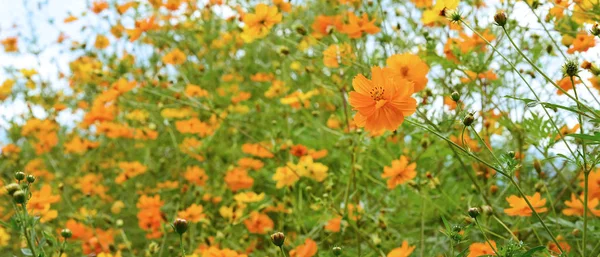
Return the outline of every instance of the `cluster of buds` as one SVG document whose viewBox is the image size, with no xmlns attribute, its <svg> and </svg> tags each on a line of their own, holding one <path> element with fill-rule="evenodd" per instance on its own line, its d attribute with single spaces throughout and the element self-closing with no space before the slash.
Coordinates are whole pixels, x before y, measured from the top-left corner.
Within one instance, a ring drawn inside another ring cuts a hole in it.
<svg viewBox="0 0 600 257">
<path fill-rule="evenodd" d="M 18 183 L 12 183 L 5 186 L 5 190 L 12 196 L 15 203 L 20 204 L 25 204 L 27 199 L 26 194 L 26 190 L 31 183 L 35 182 L 35 177 L 32 175 L 27 175 L 22 172 L 16 172 L 14 176 Z M 28 184 L 22 184 L 20 183 L 25 180 Z"/>
</svg>

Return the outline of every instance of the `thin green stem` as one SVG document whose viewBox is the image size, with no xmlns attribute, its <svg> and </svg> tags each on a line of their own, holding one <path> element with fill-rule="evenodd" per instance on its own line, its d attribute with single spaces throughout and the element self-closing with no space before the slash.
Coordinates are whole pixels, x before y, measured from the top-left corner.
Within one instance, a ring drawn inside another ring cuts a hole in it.
<svg viewBox="0 0 600 257">
<path fill-rule="evenodd" d="M 584 175 L 584 222 L 583 226 L 582 245 L 582 256 L 585 257 L 586 255 L 586 251 L 587 235 L 587 231 L 588 215 L 589 215 L 588 211 L 589 185 L 589 176 L 590 172 L 585 172 Z"/>
<path fill-rule="evenodd" d="M 180 248 L 182 253 L 182 257 L 185 257 L 186 255 L 184 246 L 183 241 L 183 234 L 181 234 L 179 235 L 180 239 Z"/>
<path fill-rule="evenodd" d="M 564 251 L 556 238 L 540 216 L 539 214 L 532 205 L 531 203 L 523 191 L 517 183 L 512 177 L 509 177 L 510 181 L 517 189 L 520 195 L 521 195 L 532 212 L 539 221 L 546 231 L 550 236 L 561 252 L 562 253 L 564 253 Z"/>
<path fill-rule="evenodd" d="M 30 250 L 33 255 L 33 256 L 37 256 L 32 240 L 27 227 L 28 219 L 28 213 L 26 207 L 26 203 L 23 203 L 22 205 L 23 217 L 23 232 L 26 238 L 27 243 Z"/>
<path fill-rule="evenodd" d="M 496 256 L 500 256 L 495 248 L 491 243 L 482 227 L 481 226 L 479 221 L 476 217 L 475 220 L 475 222 L 477 225 L 479 229 L 483 235 L 485 240 L 487 243 L 491 248 L 495 254 Z"/>
<path fill-rule="evenodd" d="M 519 71 L 514 64 L 484 37 L 480 33 L 476 31 L 463 21 L 462 23 L 474 33 L 480 37 L 489 46 L 503 58 L 506 63 L 508 63 L 511 68 L 522 80 L 527 86 L 534 96 L 538 102 L 542 102 L 535 91 L 528 82 Z M 565 144 L 572 156 L 575 156 L 574 152 L 566 141 L 560 130 L 552 118 L 552 117 L 544 105 L 541 106 L 547 116 L 553 127 L 557 132 L 559 136 Z"/>
<path fill-rule="evenodd" d="M 589 111 L 593 113 L 594 116 L 598 117 L 598 114 L 596 113 L 590 108 L 582 104 L 577 98 L 572 96 L 565 90 L 558 85 L 550 78 L 525 55 L 515 43 L 505 27 L 501 27 L 507 36 L 512 45 L 523 58 L 541 75 L 550 83 L 556 88 L 564 94 Z"/>
<path fill-rule="evenodd" d="M 280 251 L 283 257 L 286 257 L 285 251 L 283 250 L 283 246 L 279 246 Z"/>
</svg>

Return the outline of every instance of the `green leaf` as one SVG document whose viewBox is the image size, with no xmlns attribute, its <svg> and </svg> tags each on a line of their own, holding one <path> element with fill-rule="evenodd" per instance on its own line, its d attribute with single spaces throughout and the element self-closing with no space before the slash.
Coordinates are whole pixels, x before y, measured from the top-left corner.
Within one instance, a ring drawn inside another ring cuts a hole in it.
<svg viewBox="0 0 600 257">
<path fill-rule="evenodd" d="M 532 257 L 534 253 L 544 251 L 546 250 L 546 247 L 544 246 L 538 246 L 533 248 L 519 256 L 520 257 Z"/>
<path fill-rule="evenodd" d="M 468 256 L 466 255 L 470 252 L 467 250 L 469 250 L 468 248 L 462 251 L 462 252 L 455 256 L 458 257 L 463 257 Z"/>
<path fill-rule="evenodd" d="M 523 98 L 515 97 L 507 95 L 504 97 L 509 98 L 522 101 L 530 107 L 532 107 L 540 103 L 536 100 Z"/>
<path fill-rule="evenodd" d="M 21 253 L 22 251 L 23 255 L 28 256 L 33 256 L 32 251 L 28 248 L 21 248 Z"/>
<path fill-rule="evenodd" d="M 573 137 L 588 141 L 591 141 L 591 143 L 596 143 L 594 144 L 600 143 L 600 132 L 596 132 L 594 135 L 582 134 L 569 134 L 565 136 L 568 136 Z"/>
</svg>

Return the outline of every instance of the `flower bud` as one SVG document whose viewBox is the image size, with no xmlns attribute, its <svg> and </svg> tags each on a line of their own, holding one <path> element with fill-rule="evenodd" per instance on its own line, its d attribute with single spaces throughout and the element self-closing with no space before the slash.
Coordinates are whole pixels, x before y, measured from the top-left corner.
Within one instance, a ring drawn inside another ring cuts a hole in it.
<svg viewBox="0 0 600 257">
<path fill-rule="evenodd" d="M 281 232 L 277 232 L 273 234 L 272 234 L 270 238 L 271 238 L 272 243 L 277 246 L 280 247 L 284 244 L 285 239 L 285 235 Z"/>
<path fill-rule="evenodd" d="M 600 36 L 600 29 L 598 23 L 595 23 L 590 30 L 590 33 L 595 36 Z"/>
<path fill-rule="evenodd" d="M 185 233 L 187 231 L 188 227 L 188 222 L 184 219 L 177 218 L 173 223 L 172 225 L 174 229 L 177 233 L 181 235 Z"/>
<path fill-rule="evenodd" d="M 541 165 L 540 161 L 537 159 L 535 159 L 533 163 L 534 168 L 539 175 L 542 172 Z"/>
<path fill-rule="evenodd" d="M 507 16 L 505 12 L 501 11 L 498 11 L 494 16 L 494 20 L 496 25 L 499 26 L 503 27 L 506 25 L 507 21 Z"/>
<path fill-rule="evenodd" d="M 455 11 L 451 14 L 450 15 L 449 20 L 450 18 L 451 22 L 457 23 L 463 20 L 462 15 L 457 11 Z"/>
<path fill-rule="evenodd" d="M 332 249 L 334 255 L 336 256 L 340 256 L 342 253 L 342 248 L 338 246 L 334 246 Z"/>
<path fill-rule="evenodd" d="M 12 194 L 13 198 L 13 199 L 17 204 L 21 204 L 25 203 L 26 199 L 26 197 L 25 192 L 21 190 L 17 190 Z"/>
<path fill-rule="evenodd" d="M 30 183 L 34 183 L 36 179 L 35 176 L 31 175 L 27 175 L 26 178 L 27 182 Z"/>
<path fill-rule="evenodd" d="M 453 93 L 452 91 L 451 97 L 453 101 L 458 102 L 460 98 L 460 94 L 458 92 L 454 91 Z"/>
<path fill-rule="evenodd" d="M 66 239 L 68 239 L 72 237 L 72 231 L 70 229 L 66 228 L 61 231 L 61 236 Z"/>
<path fill-rule="evenodd" d="M 581 230 L 577 229 L 573 229 L 571 233 L 574 237 L 579 237 L 581 234 Z"/>
<path fill-rule="evenodd" d="M 479 216 L 480 212 L 478 208 L 474 207 L 475 208 L 469 208 L 468 211 L 468 215 L 472 218 L 476 219 Z"/>
<path fill-rule="evenodd" d="M 25 179 L 25 175 L 26 177 L 25 173 L 18 171 L 20 172 L 16 172 L 14 175 L 14 176 L 17 181 L 21 181 L 21 180 Z"/>
<path fill-rule="evenodd" d="M 470 114 L 467 114 L 463 120 L 463 124 L 466 126 L 471 126 L 474 121 L 474 117 L 472 113 L 468 113 Z"/>
<path fill-rule="evenodd" d="M 279 54 L 282 55 L 288 55 L 290 52 L 289 48 L 288 48 L 284 46 L 280 46 L 278 50 Z"/>
<path fill-rule="evenodd" d="M 307 34 L 307 32 L 304 26 L 300 24 L 295 26 L 295 31 L 299 34 L 303 36 Z"/>
<path fill-rule="evenodd" d="M 7 192 L 8 192 L 10 196 L 11 195 L 18 190 L 20 190 L 20 186 L 16 183 L 12 183 L 10 184 L 9 184 L 4 187 Z"/>
<path fill-rule="evenodd" d="M 510 158 L 515 158 L 515 156 L 516 156 L 514 151 L 510 151 L 507 153 Z"/>
<path fill-rule="evenodd" d="M 493 214 L 493 209 L 492 207 L 488 205 L 483 205 L 485 206 L 481 206 L 482 212 L 487 215 Z"/>
<path fill-rule="evenodd" d="M 564 78 L 565 77 L 574 77 L 578 76 L 579 70 L 579 68 L 576 60 L 567 60 L 563 66 L 562 69 Z"/>
</svg>

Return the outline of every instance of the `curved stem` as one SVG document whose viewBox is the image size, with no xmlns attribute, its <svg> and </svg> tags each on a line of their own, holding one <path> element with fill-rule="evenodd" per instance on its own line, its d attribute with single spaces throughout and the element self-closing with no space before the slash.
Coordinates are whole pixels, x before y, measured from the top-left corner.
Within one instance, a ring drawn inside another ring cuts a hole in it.
<svg viewBox="0 0 600 257">
<path fill-rule="evenodd" d="M 501 27 L 507 36 L 512 45 L 523 58 L 541 75 L 556 88 L 564 94 L 589 111 L 595 116 L 598 117 L 598 114 L 596 113 L 590 108 L 582 104 L 577 98 L 572 96 L 565 90 L 558 85 L 550 78 L 525 55 L 515 43 L 505 27 Z"/>
</svg>

